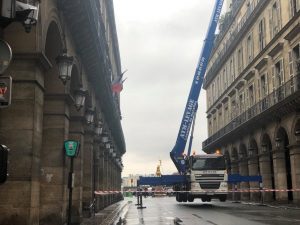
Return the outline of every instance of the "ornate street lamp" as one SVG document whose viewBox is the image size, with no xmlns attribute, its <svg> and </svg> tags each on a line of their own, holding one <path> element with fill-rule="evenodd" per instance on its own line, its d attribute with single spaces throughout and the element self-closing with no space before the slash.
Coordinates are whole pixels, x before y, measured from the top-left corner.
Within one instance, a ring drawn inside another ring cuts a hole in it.
<svg viewBox="0 0 300 225">
<path fill-rule="evenodd" d="M 95 128 L 95 133 L 98 137 L 99 136 L 102 134 L 103 129 L 103 125 L 102 121 L 98 121 L 98 122 Z"/>
<path fill-rule="evenodd" d="M 63 83 L 65 85 L 67 81 L 71 79 L 71 75 L 73 64 L 74 59 L 72 56 L 68 56 L 67 53 L 67 49 L 63 50 L 62 54 L 61 54 L 56 58 L 56 62 L 58 66 L 59 76 L 59 77 Z"/>
<path fill-rule="evenodd" d="M 275 144 L 277 148 L 279 148 L 281 143 L 281 138 L 278 138 L 278 136 L 275 140 Z"/>
<path fill-rule="evenodd" d="M 77 110 L 78 111 L 84 106 L 87 93 L 87 91 L 85 89 L 81 88 L 76 90 L 75 91 L 74 95 L 75 93 L 74 99 L 75 97 L 75 103 L 74 103 Z"/>
<path fill-rule="evenodd" d="M 85 115 L 86 119 L 88 125 L 92 125 L 94 122 L 94 110 L 90 109 L 87 110 Z"/>
</svg>

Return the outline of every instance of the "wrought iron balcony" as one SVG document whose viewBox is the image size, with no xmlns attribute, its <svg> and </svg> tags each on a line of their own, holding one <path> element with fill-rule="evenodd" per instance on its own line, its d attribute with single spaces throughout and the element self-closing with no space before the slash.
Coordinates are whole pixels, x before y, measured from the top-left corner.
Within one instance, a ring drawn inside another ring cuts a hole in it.
<svg viewBox="0 0 300 225">
<path fill-rule="evenodd" d="M 250 127 L 260 126 L 264 123 L 268 121 L 268 119 L 273 119 L 277 117 L 279 118 L 290 111 L 294 110 L 300 106 L 293 101 L 300 101 L 300 73 L 298 75 L 292 78 L 287 82 L 280 86 L 271 93 L 254 105 L 247 110 L 242 113 L 231 121 L 231 122 L 211 136 L 206 140 L 202 144 L 203 150 L 207 150 L 208 148 L 215 147 L 221 143 L 224 138 L 229 136 L 235 131 L 239 132 L 239 134 L 242 134 L 241 128 L 248 126 L 247 127 L 247 132 L 249 132 Z"/>
</svg>

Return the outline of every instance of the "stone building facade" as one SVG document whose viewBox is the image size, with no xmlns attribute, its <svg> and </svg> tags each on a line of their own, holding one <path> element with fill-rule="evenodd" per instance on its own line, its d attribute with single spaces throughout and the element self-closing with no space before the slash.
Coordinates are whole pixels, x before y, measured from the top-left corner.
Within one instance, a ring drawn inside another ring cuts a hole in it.
<svg viewBox="0 0 300 225">
<path fill-rule="evenodd" d="M 73 191 L 72 214 L 72 224 L 79 224 L 83 217 L 91 217 L 94 213 L 107 206 L 120 200 L 122 196 L 117 193 L 96 196 L 94 190 L 115 191 L 121 191 L 122 156 L 125 152 L 125 142 L 121 125 L 120 98 L 119 93 L 112 93 L 111 82 L 115 77 L 121 74 L 121 66 L 112 0 L 32 0 L 23 2 L 39 6 L 39 15 L 37 23 L 28 34 L 20 22 L 13 22 L 1 29 L 1 38 L 10 44 L 13 52 L 12 62 L 5 74 L 12 76 L 13 81 L 11 106 L 5 109 L 0 109 L 0 142 L 10 148 L 9 157 L 9 176 L 7 181 L 0 185 L 0 224 L 20 225 L 49 224 L 57 225 L 66 223 L 68 203 L 68 174 L 70 167 L 70 158 L 66 157 L 63 148 L 64 140 L 70 139 L 80 141 L 81 145 L 79 154 L 74 160 L 74 170 L 75 178 Z M 64 83 L 59 77 L 57 57 L 64 52 L 73 57 L 71 78 Z M 85 101 L 82 106 L 73 106 L 79 93 L 84 93 Z"/>
<path fill-rule="evenodd" d="M 264 189 L 286 190 L 282 192 L 263 192 L 264 201 L 275 201 L 300 203 L 300 195 L 300 107 L 300 63 L 300 0 L 249 0 L 245 1 L 235 0 L 232 4 L 230 11 L 225 14 L 220 25 L 220 32 L 215 41 L 215 46 L 210 59 L 204 84 L 207 94 L 207 116 L 209 138 L 203 142 L 204 152 L 211 153 L 220 148 L 226 157 L 229 173 L 245 175 L 262 175 Z M 261 197 L 259 193 L 247 192 L 241 194 L 240 199 L 258 201 Z M 247 190 L 258 188 L 259 183 L 251 182 L 242 182 L 238 187 Z"/>
</svg>

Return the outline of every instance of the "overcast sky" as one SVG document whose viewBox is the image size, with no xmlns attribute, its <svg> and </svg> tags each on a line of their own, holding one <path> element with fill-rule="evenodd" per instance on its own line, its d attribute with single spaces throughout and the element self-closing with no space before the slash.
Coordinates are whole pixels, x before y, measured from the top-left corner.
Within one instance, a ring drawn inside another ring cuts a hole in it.
<svg viewBox="0 0 300 225">
<path fill-rule="evenodd" d="M 124 170 L 122 176 L 130 174 L 148 174 L 155 173 L 159 160 L 162 160 L 162 174 L 169 174 L 177 171 L 169 155 L 175 144 L 185 106 L 199 56 L 209 23 L 215 0 L 114 0 L 115 14 L 120 51 L 123 70 L 128 68 L 128 72 L 123 76 L 128 78 L 124 84 L 124 88 L 121 94 L 122 125 L 125 137 L 127 151 L 123 158 Z M 202 89 L 199 100 L 199 106 L 192 150 L 201 153 L 202 142 L 207 138 L 206 103 L 205 91 Z"/>
</svg>

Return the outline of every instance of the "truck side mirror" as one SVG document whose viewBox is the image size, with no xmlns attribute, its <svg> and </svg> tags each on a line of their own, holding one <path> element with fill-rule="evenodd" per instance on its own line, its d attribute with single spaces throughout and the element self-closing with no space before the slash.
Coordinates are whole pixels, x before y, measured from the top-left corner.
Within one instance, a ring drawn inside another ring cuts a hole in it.
<svg viewBox="0 0 300 225">
<path fill-rule="evenodd" d="M 8 170 L 7 171 L 8 163 L 8 154 L 9 150 L 7 146 L 3 145 L 0 144 L 0 184 L 4 183 L 5 182 L 7 178 L 7 174 Z"/>
</svg>

